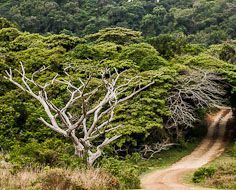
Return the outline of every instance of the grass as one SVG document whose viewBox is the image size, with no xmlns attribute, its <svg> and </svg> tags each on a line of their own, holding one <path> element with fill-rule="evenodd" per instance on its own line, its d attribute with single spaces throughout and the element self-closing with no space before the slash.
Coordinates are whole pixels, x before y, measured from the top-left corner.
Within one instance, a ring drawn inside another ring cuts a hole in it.
<svg viewBox="0 0 236 190">
<path fill-rule="evenodd" d="M 199 181 L 198 185 L 206 187 L 221 189 L 227 190 L 231 190 L 236 189 L 236 157 L 233 153 L 233 150 L 236 145 L 232 146 L 234 145 L 232 143 L 228 145 L 228 146 L 223 154 L 212 162 L 203 167 L 204 168 L 215 168 L 216 170 L 214 174 L 210 177 L 207 177 L 200 180 Z M 184 181 L 187 183 L 193 183 L 193 179 L 194 173 L 190 173 L 192 174 L 189 174 L 184 177 Z"/>
<path fill-rule="evenodd" d="M 6 168 L 0 168 L 0 189 L 3 190 L 49 190 L 53 189 L 58 190 L 119 190 L 119 183 L 117 179 L 109 174 L 99 169 L 92 169 L 94 168 L 83 170 L 73 170 L 58 168 L 44 170 L 26 169 L 16 173 L 15 174 L 11 173 L 11 170 Z"/>
</svg>

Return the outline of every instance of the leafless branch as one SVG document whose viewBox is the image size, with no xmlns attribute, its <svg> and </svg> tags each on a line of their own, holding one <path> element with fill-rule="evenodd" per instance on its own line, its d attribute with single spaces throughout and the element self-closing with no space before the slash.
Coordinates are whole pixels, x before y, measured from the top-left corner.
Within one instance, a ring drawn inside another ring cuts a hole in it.
<svg viewBox="0 0 236 190">
<path fill-rule="evenodd" d="M 78 80 L 80 85 L 75 85 L 72 81 L 68 70 L 71 66 L 65 68 L 66 77 L 62 77 L 57 74 L 57 75 L 43 85 L 38 83 L 35 76 L 40 74 L 41 72 L 46 71 L 47 67 L 44 67 L 39 70 L 34 72 L 29 78 L 26 74 L 23 63 L 20 62 L 21 70 L 17 72 L 21 78 L 20 83 L 16 80 L 11 69 L 6 72 L 5 78 L 22 90 L 26 92 L 38 101 L 43 107 L 48 119 L 41 117 L 39 119 L 42 123 L 56 132 L 62 134 L 62 135 L 71 139 L 75 148 L 75 154 L 82 157 L 88 157 L 88 163 L 91 164 L 102 154 L 102 149 L 109 144 L 118 139 L 122 135 L 116 135 L 110 138 L 106 138 L 102 143 L 94 148 L 94 141 L 99 138 L 104 137 L 105 134 L 118 128 L 119 126 L 111 128 L 106 127 L 112 122 L 114 115 L 114 111 L 118 104 L 119 104 L 130 99 L 155 83 L 152 81 L 145 85 L 141 85 L 140 81 L 141 77 L 135 77 L 125 80 L 120 80 L 124 76 L 116 70 L 113 73 L 110 69 L 106 69 L 101 75 L 102 84 L 91 89 L 90 83 L 92 78 L 91 76 L 84 80 L 80 78 Z M 55 105 L 47 92 L 49 86 L 53 87 L 56 84 L 66 86 L 68 98 L 62 107 Z M 105 94 L 98 100 L 94 101 L 96 94 L 100 89 Z M 80 112 L 73 113 L 71 108 L 75 106 Z M 137 85 L 132 89 L 129 84 L 134 81 Z"/>
<path fill-rule="evenodd" d="M 213 73 L 205 71 L 200 70 L 196 70 L 186 75 L 182 76 L 182 78 L 175 85 L 173 89 L 171 89 L 170 94 L 168 98 L 168 102 L 169 108 L 171 112 L 171 115 L 167 123 L 167 127 L 169 128 L 181 126 L 186 127 L 193 127 L 193 123 L 197 120 L 196 109 L 210 107 L 215 107 L 215 105 L 220 105 L 224 102 L 223 97 L 225 96 L 226 92 L 223 85 L 219 83 L 223 82 L 222 78 Z"/>
<path fill-rule="evenodd" d="M 170 143 L 168 138 L 167 140 L 166 138 L 166 140 L 160 143 L 156 143 L 149 145 L 144 145 L 143 150 L 142 148 L 141 152 L 145 158 L 151 159 L 154 155 L 162 151 L 163 150 L 167 150 L 172 146 L 177 144 L 175 143 Z"/>
</svg>

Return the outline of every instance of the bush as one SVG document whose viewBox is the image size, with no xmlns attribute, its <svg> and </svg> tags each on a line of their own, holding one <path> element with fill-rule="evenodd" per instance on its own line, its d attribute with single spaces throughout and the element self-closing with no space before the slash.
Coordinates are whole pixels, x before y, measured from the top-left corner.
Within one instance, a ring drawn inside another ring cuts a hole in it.
<svg viewBox="0 0 236 190">
<path fill-rule="evenodd" d="M 212 167 L 208 167 L 208 168 L 203 167 L 199 169 L 195 172 L 194 171 L 193 179 L 192 179 L 194 183 L 199 183 L 203 180 L 207 178 L 209 178 L 213 176 L 216 171 L 216 168 Z"/>
<path fill-rule="evenodd" d="M 37 167 L 43 165 L 50 166 L 75 167 L 80 165 L 81 163 L 81 159 L 74 155 L 73 150 L 73 148 L 68 144 L 58 139 L 49 139 L 41 143 L 34 141 L 30 143 L 28 143 L 24 145 L 15 145 L 14 144 L 13 149 L 10 153 L 10 161 L 14 164 L 15 168 L 16 169 L 21 168 L 27 166 L 33 167 Z"/>
<path fill-rule="evenodd" d="M 102 160 L 102 168 L 103 168 L 112 174 L 116 177 L 117 177 L 121 185 L 121 189 L 135 189 L 140 187 L 139 172 L 138 168 L 136 168 L 133 164 L 125 162 L 125 161 L 114 159 L 116 158 L 108 158 Z"/>
</svg>

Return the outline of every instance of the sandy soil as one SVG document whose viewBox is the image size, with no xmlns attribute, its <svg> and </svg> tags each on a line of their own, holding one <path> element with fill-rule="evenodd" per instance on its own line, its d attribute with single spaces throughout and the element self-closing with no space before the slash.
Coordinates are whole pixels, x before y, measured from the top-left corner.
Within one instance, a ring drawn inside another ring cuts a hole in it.
<svg viewBox="0 0 236 190">
<path fill-rule="evenodd" d="M 141 185 L 142 189 L 147 190 L 206 190 L 209 188 L 196 187 L 183 183 L 182 178 L 187 173 L 194 171 L 198 168 L 206 164 L 219 156 L 224 150 L 225 145 L 225 141 L 224 137 L 226 126 L 227 121 L 232 117 L 232 111 L 228 110 L 222 110 L 215 115 L 209 125 L 207 135 L 193 152 L 189 155 L 183 158 L 179 161 L 170 167 L 169 168 L 152 172 L 142 177 L 141 181 Z"/>
</svg>

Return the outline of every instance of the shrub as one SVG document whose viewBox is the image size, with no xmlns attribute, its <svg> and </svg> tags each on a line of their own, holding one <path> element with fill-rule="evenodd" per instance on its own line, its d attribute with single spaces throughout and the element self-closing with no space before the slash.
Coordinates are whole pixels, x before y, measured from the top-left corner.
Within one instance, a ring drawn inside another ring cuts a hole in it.
<svg viewBox="0 0 236 190">
<path fill-rule="evenodd" d="M 236 141 L 235 141 L 232 147 L 231 153 L 233 157 L 236 157 Z"/>
<path fill-rule="evenodd" d="M 140 64 L 141 71 L 142 70 L 156 70 L 163 66 L 169 65 L 168 64 L 168 63 L 165 59 L 160 56 L 154 55 L 150 55 L 148 56 L 143 58 L 143 59 Z"/>
<path fill-rule="evenodd" d="M 232 154 L 235 158 L 236 156 L 236 142 L 235 142 L 232 148 Z"/>
<path fill-rule="evenodd" d="M 195 172 L 194 171 L 193 179 L 192 179 L 194 183 L 198 183 L 205 179 L 213 176 L 216 171 L 216 168 L 212 167 L 208 167 L 208 168 L 203 167 L 199 169 Z"/>
<path fill-rule="evenodd" d="M 0 18 L 0 29 L 7 28 L 13 27 L 11 28 L 17 27 L 16 24 L 11 22 L 5 18 L 1 17 Z"/>
<path fill-rule="evenodd" d="M 24 145 L 15 145 L 14 144 L 13 149 L 10 153 L 10 160 L 14 165 L 16 167 L 15 169 L 21 168 L 27 166 L 33 167 L 37 167 L 42 165 L 51 166 L 58 166 L 69 167 L 67 166 L 75 167 L 80 165 L 81 163 L 81 159 L 77 157 L 73 154 L 73 148 L 68 144 L 58 139 L 49 139 L 41 143 L 34 141 L 30 143 L 28 143 Z"/>
<path fill-rule="evenodd" d="M 108 158 L 102 160 L 102 167 L 106 170 L 112 174 L 116 177 L 117 177 L 121 185 L 121 189 L 135 189 L 140 187 L 139 172 L 138 167 L 137 169 L 134 165 L 121 160 L 118 160 L 114 158 Z"/>
</svg>

